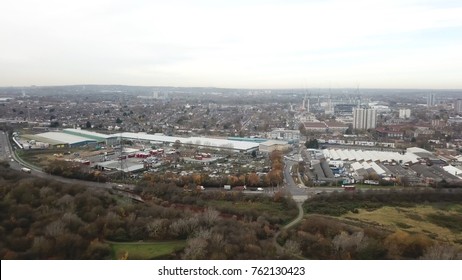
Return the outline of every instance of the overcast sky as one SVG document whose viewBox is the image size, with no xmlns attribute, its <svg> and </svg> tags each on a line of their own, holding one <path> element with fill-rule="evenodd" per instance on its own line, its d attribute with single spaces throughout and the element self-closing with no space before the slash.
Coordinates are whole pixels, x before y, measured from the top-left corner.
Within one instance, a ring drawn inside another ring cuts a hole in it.
<svg viewBox="0 0 462 280">
<path fill-rule="evenodd" d="M 0 86 L 60 85 L 71 84 L 116 84 L 162 86 L 202 86 L 244 88 L 294 88 L 327 87 L 422 88 L 462 88 L 462 1 L 410 0 L 361 1 L 357 0 L 286 0 L 278 1 L 248 0 L 168 0 L 164 1 L 122 0 L 0 0 Z"/>
</svg>

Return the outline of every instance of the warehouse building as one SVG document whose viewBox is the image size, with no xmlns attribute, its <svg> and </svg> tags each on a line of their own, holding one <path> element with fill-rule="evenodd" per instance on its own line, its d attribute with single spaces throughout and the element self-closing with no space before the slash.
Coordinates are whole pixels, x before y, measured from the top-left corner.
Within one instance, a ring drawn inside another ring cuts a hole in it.
<svg viewBox="0 0 462 280">
<path fill-rule="evenodd" d="M 66 133 L 60 132 L 45 132 L 47 133 L 42 133 L 34 135 L 23 135 L 22 137 L 30 140 L 34 140 L 40 142 L 47 143 L 54 148 L 70 148 L 83 146 L 88 145 L 96 145 L 97 141 L 89 138 L 72 135 Z"/>
<path fill-rule="evenodd" d="M 262 143 L 260 143 L 259 148 L 260 152 L 269 153 L 270 153 L 276 150 L 283 151 L 287 151 L 290 147 L 290 146 L 287 141 L 275 140 L 270 140 Z"/>
<path fill-rule="evenodd" d="M 134 133 L 126 132 L 108 135 L 79 129 L 66 129 L 62 132 L 48 132 L 35 135 L 28 135 L 29 139 L 31 139 L 51 144 L 54 147 L 73 147 L 87 145 L 95 145 L 98 143 L 104 143 L 108 145 L 113 145 L 118 144 L 121 139 L 142 142 L 171 144 L 178 143 L 181 145 L 200 147 L 246 153 L 259 149 L 259 142 L 238 141 L 225 139 L 202 137 L 182 137 L 168 136 L 161 134 Z"/>
<path fill-rule="evenodd" d="M 64 129 L 63 131 L 64 133 L 72 135 L 95 140 L 98 143 L 103 143 L 107 145 L 113 145 L 117 144 L 119 138 L 113 135 L 109 135 L 95 132 L 78 129 Z"/>
<path fill-rule="evenodd" d="M 112 135 L 119 138 L 136 141 L 161 142 L 159 143 L 171 144 L 178 143 L 182 145 L 187 145 L 201 147 L 205 147 L 215 149 L 227 150 L 239 152 L 250 152 L 258 149 L 258 143 L 249 142 L 241 141 L 235 141 L 224 139 L 211 138 L 203 137 L 180 137 L 168 136 L 161 134 L 156 134 L 134 133 L 125 132 L 121 133 Z"/>
</svg>

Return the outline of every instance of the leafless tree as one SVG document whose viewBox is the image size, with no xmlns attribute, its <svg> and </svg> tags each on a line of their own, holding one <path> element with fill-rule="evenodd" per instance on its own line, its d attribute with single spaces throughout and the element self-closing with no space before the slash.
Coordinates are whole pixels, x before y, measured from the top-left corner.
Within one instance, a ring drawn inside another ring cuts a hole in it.
<svg viewBox="0 0 462 280">
<path fill-rule="evenodd" d="M 167 219 L 155 219 L 146 225 L 149 236 L 150 237 L 154 239 L 163 238 L 167 232 L 169 223 Z"/>
<path fill-rule="evenodd" d="M 435 245 L 430 247 L 426 250 L 425 250 L 424 254 L 421 258 L 421 259 L 432 260 L 461 260 L 462 258 L 462 253 L 457 247 L 447 244 L 437 244 Z"/>
<path fill-rule="evenodd" d="M 44 187 L 40 189 L 39 193 L 41 198 L 45 198 L 49 196 L 54 193 L 53 189 L 49 187 Z"/>
<path fill-rule="evenodd" d="M 56 221 L 54 221 L 47 225 L 45 231 L 46 235 L 52 237 L 57 237 L 65 233 L 65 225 L 63 221 L 59 220 Z"/>
<path fill-rule="evenodd" d="M 301 247 L 299 242 L 292 240 L 287 240 L 285 244 L 284 243 L 284 248 L 286 252 L 287 253 L 291 255 L 301 255 L 302 251 L 301 252 Z"/>
<path fill-rule="evenodd" d="M 68 194 L 66 194 L 57 200 L 57 205 L 61 207 L 61 209 L 65 209 L 74 208 L 74 197 Z"/>
<path fill-rule="evenodd" d="M 197 238 L 193 238 L 189 240 L 187 246 L 184 251 L 183 259 L 189 259 L 193 260 L 196 259 L 204 259 L 206 256 L 207 251 L 206 250 L 208 244 L 206 240 L 202 238 L 198 237 Z"/>
<path fill-rule="evenodd" d="M 219 220 L 219 217 L 220 213 L 214 209 L 212 208 L 208 208 L 203 212 L 202 217 L 202 218 L 204 222 L 207 226 L 211 226 L 212 225 L 217 221 Z"/>
<path fill-rule="evenodd" d="M 43 236 L 38 236 L 34 238 L 32 246 L 32 250 L 41 256 L 45 256 L 45 255 L 49 254 L 53 246 L 50 240 Z"/>
<path fill-rule="evenodd" d="M 170 229 L 172 233 L 176 236 L 181 237 L 186 237 L 197 229 L 199 225 L 199 218 L 195 215 L 188 218 L 184 218 L 177 220 L 170 225 Z"/>
<path fill-rule="evenodd" d="M 351 235 L 344 231 L 343 230 L 340 234 L 336 235 L 332 241 L 333 245 L 337 252 L 343 252 L 347 251 L 351 252 L 360 249 L 365 246 L 366 240 L 366 238 L 363 231 L 360 231 L 352 233 Z"/>
</svg>

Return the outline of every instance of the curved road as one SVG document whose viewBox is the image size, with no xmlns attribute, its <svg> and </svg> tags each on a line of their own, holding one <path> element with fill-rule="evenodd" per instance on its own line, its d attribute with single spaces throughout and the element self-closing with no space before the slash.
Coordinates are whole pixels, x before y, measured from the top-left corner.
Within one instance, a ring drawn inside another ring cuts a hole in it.
<svg viewBox="0 0 462 280">
<path fill-rule="evenodd" d="M 113 183 L 103 183 L 66 178 L 49 174 L 44 172 L 40 168 L 22 160 L 22 159 L 17 156 L 9 140 L 7 132 L 0 131 L 0 159 L 7 160 L 11 168 L 20 171 L 24 167 L 31 169 L 34 176 L 47 179 L 50 179 L 64 183 L 84 185 L 89 187 L 107 189 L 112 189 Z M 126 196 L 139 201 L 143 201 L 140 196 L 129 193 L 122 193 Z"/>
</svg>

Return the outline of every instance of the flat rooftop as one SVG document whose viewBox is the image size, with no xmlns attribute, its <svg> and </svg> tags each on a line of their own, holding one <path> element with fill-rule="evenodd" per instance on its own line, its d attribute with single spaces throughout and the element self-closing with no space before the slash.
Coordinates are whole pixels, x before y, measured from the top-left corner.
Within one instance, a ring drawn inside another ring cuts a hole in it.
<svg viewBox="0 0 462 280">
<path fill-rule="evenodd" d="M 60 143 L 71 144 L 69 145 L 85 142 L 95 142 L 95 140 L 94 139 L 86 138 L 69 134 L 60 132 L 44 132 L 46 133 L 42 133 L 35 135 L 35 137 L 39 137 L 45 140 L 41 140 L 39 141 L 44 142 L 52 144 L 51 142 L 62 144 Z"/>
</svg>

